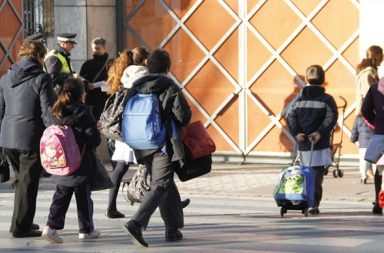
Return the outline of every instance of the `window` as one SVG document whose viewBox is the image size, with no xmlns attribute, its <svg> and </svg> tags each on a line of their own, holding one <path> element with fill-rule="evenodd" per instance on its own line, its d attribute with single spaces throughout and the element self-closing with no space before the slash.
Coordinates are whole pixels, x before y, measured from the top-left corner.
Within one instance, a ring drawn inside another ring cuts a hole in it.
<svg viewBox="0 0 384 253">
<path fill-rule="evenodd" d="M 24 35 L 27 36 L 35 33 L 40 32 L 47 36 L 53 33 L 54 29 L 54 0 L 23 0 L 24 14 Z"/>
</svg>

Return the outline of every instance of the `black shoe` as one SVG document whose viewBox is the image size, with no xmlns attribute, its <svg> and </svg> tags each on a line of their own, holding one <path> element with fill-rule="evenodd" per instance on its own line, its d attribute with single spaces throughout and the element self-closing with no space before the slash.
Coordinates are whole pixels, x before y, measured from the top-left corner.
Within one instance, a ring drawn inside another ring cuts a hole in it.
<svg viewBox="0 0 384 253">
<path fill-rule="evenodd" d="M 123 229 L 127 232 L 131 240 L 136 246 L 143 247 L 148 247 L 148 245 L 144 240 L 142 236 L 142 230 L 140 225 L 136 222 L 132 220 L 123 225 Z"/>
<path fill-rule="evenodd" d="M 308 211 L 308 212 L 312 214 L 320 214 L 319 208 L 318 207 L 314 207 L 312 208 Z"/>
<path fill-rule="evenodd" d="M 374 206 L 372 210 L 373 215 L 374 214 L 378 214 L 382 215 L 383 213 L 382 207 L 381 209 L 378 205 L 374 204 Z"/>
<path fill-rule="evenodd" d="M 165 240 L 169 242 L 182 240 L 183 239 L 183 235 L 179 229 L 166 229 L 165 236 Z"/>
<path fill-rule="evenodd" d="M 123 218 L 126 216 L 117 210 L 107 210 L 105 214 L 106 216 L 107 217 L 111 219 Z"/>
<path fill-rule="evenodd" d="M 181 200 L 181 205 L 183 209 L 189 205 L 190 203 L 190 199 L 188 198 L 186 199 L 182 201 Z"/>
<path fill-rule="evenodd" d="M 39 230 L 40 228 L 38 224 L 33 223 L 31 226 L 31 229 L 34 230 Z"/>
<path fill-rule="evenodd" d="M 42 234 L 42 232 L 38 230 L 30 230 L 32 231 L 24 232 L 13 232 L 12 235 L 14 238 L 18 238 L 33 237 L 40 237 Z"/>
</svg>

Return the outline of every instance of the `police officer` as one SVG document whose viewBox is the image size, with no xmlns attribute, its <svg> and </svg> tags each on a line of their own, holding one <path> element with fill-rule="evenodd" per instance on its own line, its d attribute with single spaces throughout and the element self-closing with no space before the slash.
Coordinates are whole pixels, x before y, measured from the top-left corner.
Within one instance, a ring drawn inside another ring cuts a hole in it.
<svg viewBox="0 0 384 253">
<path fill-rule="evenodd" d="M 64 33 L 57 36 L 57 47 L 53 50 L 50 51 L 47 55 L 44 63 L 46 72 L 50 74 L 53 80 L 53 84 L 54 90 L 58 93 L 62 90 L 63 84 L 65 80 L 71 77 L 78 77 L 74 73 L 69 57 L 76 44 L 77 44 L 74 39 L 76 36 L 76 34 L 68 33 Z"/>
</svg>

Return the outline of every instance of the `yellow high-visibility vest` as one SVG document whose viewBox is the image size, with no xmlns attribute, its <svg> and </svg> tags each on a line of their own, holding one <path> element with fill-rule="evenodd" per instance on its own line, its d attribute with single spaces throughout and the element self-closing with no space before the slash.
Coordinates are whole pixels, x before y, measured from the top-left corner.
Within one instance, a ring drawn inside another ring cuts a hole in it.
<svg viewBox="0 0 384 253">
<path fill-rule="evenodd" d="M 45 61 L 48 57 L 53 56 L 57 57 L 61 63 L 62 66 L 60 70 L 60 73 L 70 74 L 72 73 L 71 69 L 72 69 L 70 65 L 68 63 L 65 57 L 59 52 L 55 50 L 51 50 L 46 56 L 45 59 Z"/>
</svg>

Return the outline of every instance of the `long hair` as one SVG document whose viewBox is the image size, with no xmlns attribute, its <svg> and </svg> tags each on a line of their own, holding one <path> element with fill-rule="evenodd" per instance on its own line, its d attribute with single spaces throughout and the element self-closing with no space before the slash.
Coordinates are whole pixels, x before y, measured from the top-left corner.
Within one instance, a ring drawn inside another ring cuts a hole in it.
<svg viewBox="0 0 384 253">
<path fill-rule="evenodd" d="M 84 90 L 84 85 L 82 81 L 78 79 L 73 78 L 69 78 L 71 79 L 68 79 L 64 82 L 63 89 L 59 94 L 57 99 L 53 106 L 52 111 L 53 116 L 57 118 L 61 118 L 63 117 L 62 112 L 64 107 L 67 105 L 73 104 L 73 103 L 81 101 L 82 98 L 85 91 Z"/>
<path fill-rule="evenodd" d="M 144 61 L 147 59 L 149 52 L 144 48 L 138 47 L 131 50 L 127 50 L 127 49 L 120 53 L 119 57 L 115 60 L 111 66 L 108 71 L 108 78 L 107 82 L 111 89 L 110 94 L 113 94 L 118 91 L 121 84 L 120 80 L 122 76 L 124 71 L 128 66 L 133 65 L 144 65 Z"/>
<path fill-rule="evenodd" d="M 356 68 L 357 74 L 361 72 L 363 70 L 368 67 L 371 67 L 377 70 L 377 68 L 380 64 L 383 59 L 383 51 L 381 47 L 376 45 L 372 45 L 367 49 L 365 58 L 361 60 L 361 61 L 357 66 Z"/>
</svg>

